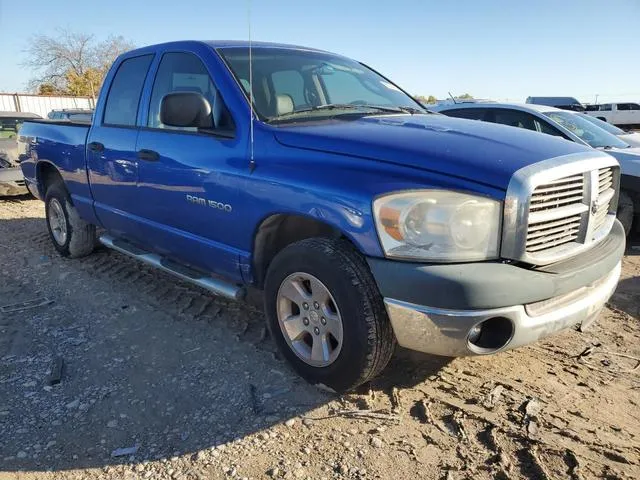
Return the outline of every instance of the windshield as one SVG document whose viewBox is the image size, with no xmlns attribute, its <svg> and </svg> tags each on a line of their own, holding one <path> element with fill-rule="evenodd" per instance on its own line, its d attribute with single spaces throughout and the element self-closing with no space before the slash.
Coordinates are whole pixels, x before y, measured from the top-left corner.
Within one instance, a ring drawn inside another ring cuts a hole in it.
<svg viewBox="0 0 640 480">
<path fill-rule="evenodd" d="M 428 113 L 425 109 L 395 85 L 360 63 L 343 57 L 322 52 L 276 48 L 260 48 L 252 49 L 252 67 L 254 108 L 263 120 L 298 120 L 302 118 L 319 118 L 339 115 L 391 112 Z M 220 52 L 249 98 L 249 48 L 222 48 Z"/>
<path fill-rule="evenodd" d="M 609 123 L 586 114 L 583 118 L 605 130 L 613 135 L 619 136 L 620 135 L 625 135 L 627 132 Z"/>
<path fill-rule="evenodd" d="M 571 113 L 567 111 L 553 111 L 551 112 L 544 112 L 545 115 L 573 133 L 594 148 L 628 148 L 629 145 L 603 129 L 584 118 L 585 115 L 577 113 Z"/>
</svg>

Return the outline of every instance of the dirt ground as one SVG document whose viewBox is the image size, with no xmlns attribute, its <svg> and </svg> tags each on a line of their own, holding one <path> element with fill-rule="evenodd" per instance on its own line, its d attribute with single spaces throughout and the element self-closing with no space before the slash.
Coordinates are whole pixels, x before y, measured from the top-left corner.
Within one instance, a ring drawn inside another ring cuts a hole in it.
<svg viewBox="0 0 640 480">
<path fill-rule="evenodd" d="M 620 286 L 597 324 L 584 334 L 572 330 L 532 346 L 490 357 L 446 359 L 399 350 L 383 375 L 357 393 L 338 397 L 303 383 L 276 354 L 271 340 L 266 337 L 260 308 L 212 298 L 206 293 L 113 252 L 101 250 L 82 260 L 67 260 L 57 256 L 47 236 L 42 202 L 30 199 L 0 200 L 0 479 L 207 479 L 212 478 L 389 479 L 636 479 L 640 477 L 640 247 L 627 249 Z M 61 381 L 51 386 L 49 375 L 61 358 L 64 364 Z M 12 312 L 10 305 L 30 301 L 20 310 Z"/>
</svg>

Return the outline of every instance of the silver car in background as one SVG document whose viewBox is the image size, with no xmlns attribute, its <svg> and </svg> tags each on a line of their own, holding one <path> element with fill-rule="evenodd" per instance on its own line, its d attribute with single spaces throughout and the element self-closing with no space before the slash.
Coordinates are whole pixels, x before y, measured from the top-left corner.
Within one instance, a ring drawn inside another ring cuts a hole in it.
<svg viewBox="0 0 640 480">
<path fill-rule="evenodd" d="M 628 235 L 635 226 L 640 225 L 640 177 L 640 148 L 634 148 L 622 139 L 597 125 L 583 113 L 555 108 L 543 105 L 529 104 L 481 103 L 459 103 L 459 104 L 432 106 L 431 110 L 453 117 L 497 123 L 527 129 L 554 136 L 602 150 L 616 158 L 620 164 L 622 173 L 618 211 L 618 217 Z"/>
<path fill-rule="evenodd" d="M 607 122 L 586 114 L 584 118 L 585 118 L 592 123 L 607 131 L 612 134 L 616 136 L 633 147 L 640 147 L 640 133 L 631 131 L 626 131 L 618 127 Z"/>
</svg>

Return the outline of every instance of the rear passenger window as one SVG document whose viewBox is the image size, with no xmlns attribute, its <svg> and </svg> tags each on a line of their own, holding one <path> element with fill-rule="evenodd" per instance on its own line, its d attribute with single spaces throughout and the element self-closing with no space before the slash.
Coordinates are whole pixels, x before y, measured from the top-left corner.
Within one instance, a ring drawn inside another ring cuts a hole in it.
<svg viewBox="0 0 640 480">
<path fill-rule="evenodd" d="M 103 123 L 116 126 L 135 126 L 137 118 L 137 114 L 141 93 L 149 67 L 153 57 L 152 55 L 146 55 L 128 59 L 122 62 L 117 71 L 113 79 L 106 101 Z"/>
<path fill-rule="evenodd" d="M 448 116 L 459 118 L 478 120 L 483 120 L 486 110 L 483 108 L 469 108 L 465 109 L 454 109 L 441 112 Z"/>
</svg>

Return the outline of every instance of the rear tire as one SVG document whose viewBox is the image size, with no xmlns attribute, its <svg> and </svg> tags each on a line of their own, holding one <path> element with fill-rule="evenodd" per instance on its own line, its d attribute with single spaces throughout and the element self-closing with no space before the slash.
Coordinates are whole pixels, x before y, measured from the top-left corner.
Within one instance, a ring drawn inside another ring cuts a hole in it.
<svg viewBox="0 0 640 480">
<path fill-rule="evenodd" d="M 348 391 L 378 375 L 385 368 L 393 353 L 396 342 L 383 302 L 371 273 L 363 258 L 348 241 L 320 238 L 304 239 L 288 246 L 275 257 L 268 270 L 265 283 L 265 308 L 268 328 L 278 347 L 296 371 L 310 383 L 323 385 L 337 392 Z M 321 342 L 323 356 L 312 355 L 315 341 Z M 341 325 L 330 332 L 332 319 L 338 319 Z M 284 320 L 297 318 L 297 330 Z M 323 297 L 330 307 L 323 307 Z M 292 295 L 297 301 L 291 300 Z"/>
<path fill-rule="evenodd" d="M 623 226 L 626 236 L 630 236 L 629 235 L 632 229 L 634 217 L 634 204 L 633 200 L 629 194 L 623 191 L 621 191 L 619 195 L 618 207 L 617 212 L 617 217 Z"/>
<path fill-rule="evenodd" d="M 45 196 L 45 204 L 46 222 L 50 237 L 55 248 L 64 257 L 76 258 L 88 255 L 93 251 L 96 241 L 96 227 L 81 219 L 71 200 L 70 196 L 63 183 L 57 182 L 47 188 Z"/>
</svg>

